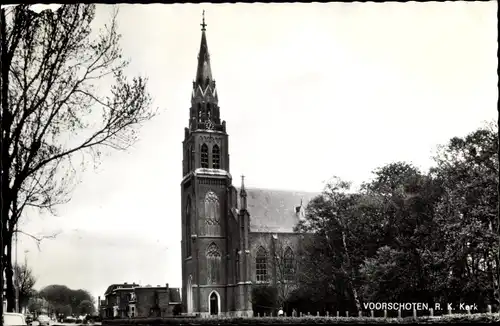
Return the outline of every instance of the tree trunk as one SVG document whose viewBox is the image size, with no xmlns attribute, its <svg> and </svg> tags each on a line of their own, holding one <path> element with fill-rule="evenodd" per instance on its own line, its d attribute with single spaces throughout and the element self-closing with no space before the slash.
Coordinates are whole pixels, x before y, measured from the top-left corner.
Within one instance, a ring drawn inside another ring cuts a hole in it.
<svg viewBox="0 0 500 326">
<path fill-rule="evenodd" d="M 10 236 L 7 243 L 7 251 L 5 257 L 5 264 L 6 278 L 7 290 L 6 288 L 7 296 L 7 312 L 15 312 L 15 290 L 13 281 L 14 277 L 12 262 L 12 242 Z"/>
<path fill-rule="evenodd" d="M 346 240 L 346 236 L 344 231 L 342 231 L 342 235 L 344 251 L 346 256 L 346 261 L 348 266 L 349 272 L 349 274 L 342 268 L 344 270 L 344 274 L 346 274 L 348 282 L 352 292 L 358 314 L 361 310 L 361 305 L 357 291 L 353 282 L 352 279 L 354 277 L 350 259 L 347 247 Z"/>
<path fill-rule="evenodd" d="M 0 298 L 0 315 L 3 316 L 4 287 L 5 281 L 4 276 L 5 264 L 5 249 L 7 241 L 5 236 L 7 227 L 6 223 L 9 215 L 9 201 L 7 197 L 9 193 L 9 170 L 7 165 L 8 161 L 8 148 L 4 144 L 6 135 L 3 131 L 0 135 L 0 159 L 2 163 L 0 166 L 0 195 L 2 202 L 0 216 L 0 247 L 2 250 L 0 257 L 0 289 L 1 293 Z M 8 76 L 9 70 L 7 63 L 7 43 L 6 20 L 5 9 L 0 9 L 0 46 L 1 52 L 0 56 L 1 68 L 1 107 L 2 113 L 0 121 L 0 130 L 7 131 L 8 122 L 6 116 L 8 113 Z"/>
<path fill-rule="evenodd" d="M 498 244 L 497 248 L 496 267 L 497 276 L 496 274 L 497 281 L 496 291 L 496 299 L 500 310 L 500 268 L 499 264 L 500 260 L 500 107 L 497 107 L 497 157 L 499 164 L 497 168 L 497 206 L 496 223 L 497 229 L 496 229 Z"/>
</svg>

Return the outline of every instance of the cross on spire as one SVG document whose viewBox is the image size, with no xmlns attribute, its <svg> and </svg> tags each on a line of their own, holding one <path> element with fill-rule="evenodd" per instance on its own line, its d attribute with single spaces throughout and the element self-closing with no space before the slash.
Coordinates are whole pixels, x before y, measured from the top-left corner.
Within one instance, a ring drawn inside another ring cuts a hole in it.
<svg viewBox="0 0 500 326">
<path fill-rule="evenodd" d="M 205 10 L 203 10 L 202 15 L 202 24 L 200 24 L 202 27 L 201 31 L 202 29 L 202 31 L 206 31 L 206 28 L 207 24 L 205 22 Z"/>
</svg>

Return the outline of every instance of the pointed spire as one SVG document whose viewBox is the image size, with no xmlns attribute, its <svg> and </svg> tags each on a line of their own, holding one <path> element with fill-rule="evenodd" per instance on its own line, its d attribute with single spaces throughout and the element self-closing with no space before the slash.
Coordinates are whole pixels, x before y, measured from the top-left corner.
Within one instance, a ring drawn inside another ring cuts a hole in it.
<svg viewBox="0 0 500 326">
<path fill-rule="evenodd" d="M 201 85 L 204 90 L 208 83 L 213 81 L 212 76 L 210 61 L 206 36 L 206 28 L 207 24 L 205 22 L 205 12 L 203 11 L 201 28 L 202 35 L 199 54 L 198 57 L 198 64 L 196 78 L 196 84 Z"/>
<path fill-rule="evenodd" d="M 210 57 L 207 44 L 205 14 L 203 10 L 201 28 L 201 42 L 198 57 L 196 76 L 193 82 L 193 90 L 191 94 L 190 123 L 189 130 L 212 130 L 226 132 L 224 123 L 221 124 L 220 115 L 220 111 L 218 105 L 218 94 L 215 81 L 212 76 Z"/>
</svg>

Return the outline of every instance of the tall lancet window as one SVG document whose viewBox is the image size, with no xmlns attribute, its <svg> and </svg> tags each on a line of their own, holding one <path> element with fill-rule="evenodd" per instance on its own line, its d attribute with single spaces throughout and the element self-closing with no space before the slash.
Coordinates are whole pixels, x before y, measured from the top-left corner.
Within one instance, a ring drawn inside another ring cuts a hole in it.
<svg viewBox="0 0 500 326">
<path fill-rule="evenodd" d="M 219 145 L 214 145 L 212 149 L 212 165 L 214 169 L 220 169 L 220 150 L 218 146 Z"/>
<path fill-rule="evenodd" d="M 214 192 L 210 191 L 206 194 L 204 202 L 205 210 L 205 215 L 206 235 L 216 236 L 220 236 L 220 205 L 218 196 Z"/>
<path fill-rule="evenodd" d="M 267 252 L 262 246 L 257 250 L 256 257 L 256 278 L 257 282 L 266 282 L 267 280 Z"/>
<path fill-rule="evenodd" d="M 204 168 L 208 168 L 208 146 L 205 144 L 204 143 L 201 147 L 201 167 Z"/>
<path fill-rule="evenodd" d="M 192 151 L 191 146 L 188 146 L 186 154 L 187 166 L 188 173 L 190 170 L 191 172 L 192 164 Z"/>
<path fill-rule="evenodd" d="M 191 199 L 188 195 L 185 210 L 185 227 L 186 233 L 185 235 L 186 257 L 190 257 L 191 255 L 191 203 Z"/>
<path fill-rule="evenodd" d="M 211 243 L 208 247 L 206 251 L 207 265 L 207 284 L 219 284 L 221 277 L 220 278 L 221 270 L 221 254 L 218 247 L 215 243 Z"/>
<path fill-rule="evenodd" d="M 287 247 L 284 253 L 284 272 L 285 280 L 288 281 L 293 281 L 295 273 L 295 264 L 294 255 L 292 249 L 289 247 Z"/>
</svg>

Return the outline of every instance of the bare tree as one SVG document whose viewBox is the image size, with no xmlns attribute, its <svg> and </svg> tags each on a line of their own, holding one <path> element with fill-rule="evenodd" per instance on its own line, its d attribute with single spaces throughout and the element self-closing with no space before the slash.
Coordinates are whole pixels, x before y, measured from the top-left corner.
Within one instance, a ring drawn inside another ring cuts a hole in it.
<svg viewBox="0 0 500 326">
<path fill-rule="evenodd" d="M 287 239 L 286 235 L 276 234 L 273 235 L 274 249 L 274 259 L 275 279 L 277 291 L 277 305 L 284 308 L 286 311 L 288 300 L 291 294 L 297 287 L 297 259 L 299 256 L 298 247 L 291 239 Z"/>
<path fill-rule="evenodd" d="M 287 311 L 287 304 L 293 291 L 297 289 L 298 281 L 298 261 L 303 253 L 302 246 L 303 234 L 297 234 L 276 232 L 266 226 L 261 226 L 263 232 L 261 233 L 260 238 L 257 242 L 260 246 L 266 249 L 267 253 L 267 270 L 270 274 L 268 277 L 270 287 L 276 291 L 276 295 L 273 301 L 274 308 L 283 308 Z"/>
<path fill-rule="evenodd" d="M 12 277 L 12 238 L 24 209 L 29 206 L 52 211 L 55 205 L 67 202 L 74 185 L 77 159 L 83 165 L 89 155 L 96 163 L 104 148 L 126 150 L 137 138 L 136 127 L 155 116 L 150 109 L 151 99 L 146 89 L 146 79 L 139 77 L 128 80 L 124 72 L 128 62 L 122 58 L 116 23 L 116 10 L 111 18 L 110 23 L 97 33 L 92 33 L 91 25 L 95 14 L 95 5 L 78 4 L 74 5 L 64 5 L 54 12 L 49 10 L 38 13 L 32 12 L 26 4 L 1 10 L 0 23 L 1 75 L 0 94 L 1 98 L 0 175 L 2 238 L 3 259 L 7 280 L 7 292 L 8 310 L 12 311 L 15 304 Z"/>
<path fill-rule="evenodd" d="M 28 305 L 30 298 L 34 297 L 36 293 L 34 287 L 36 282 L 36 278 L 31 269 L 28 265 L 26 258 L 23 265 L 15 265 L 14 267 L 17 284 L 19 291 L 19 307 L 25 307 Z"/>
</svg>

